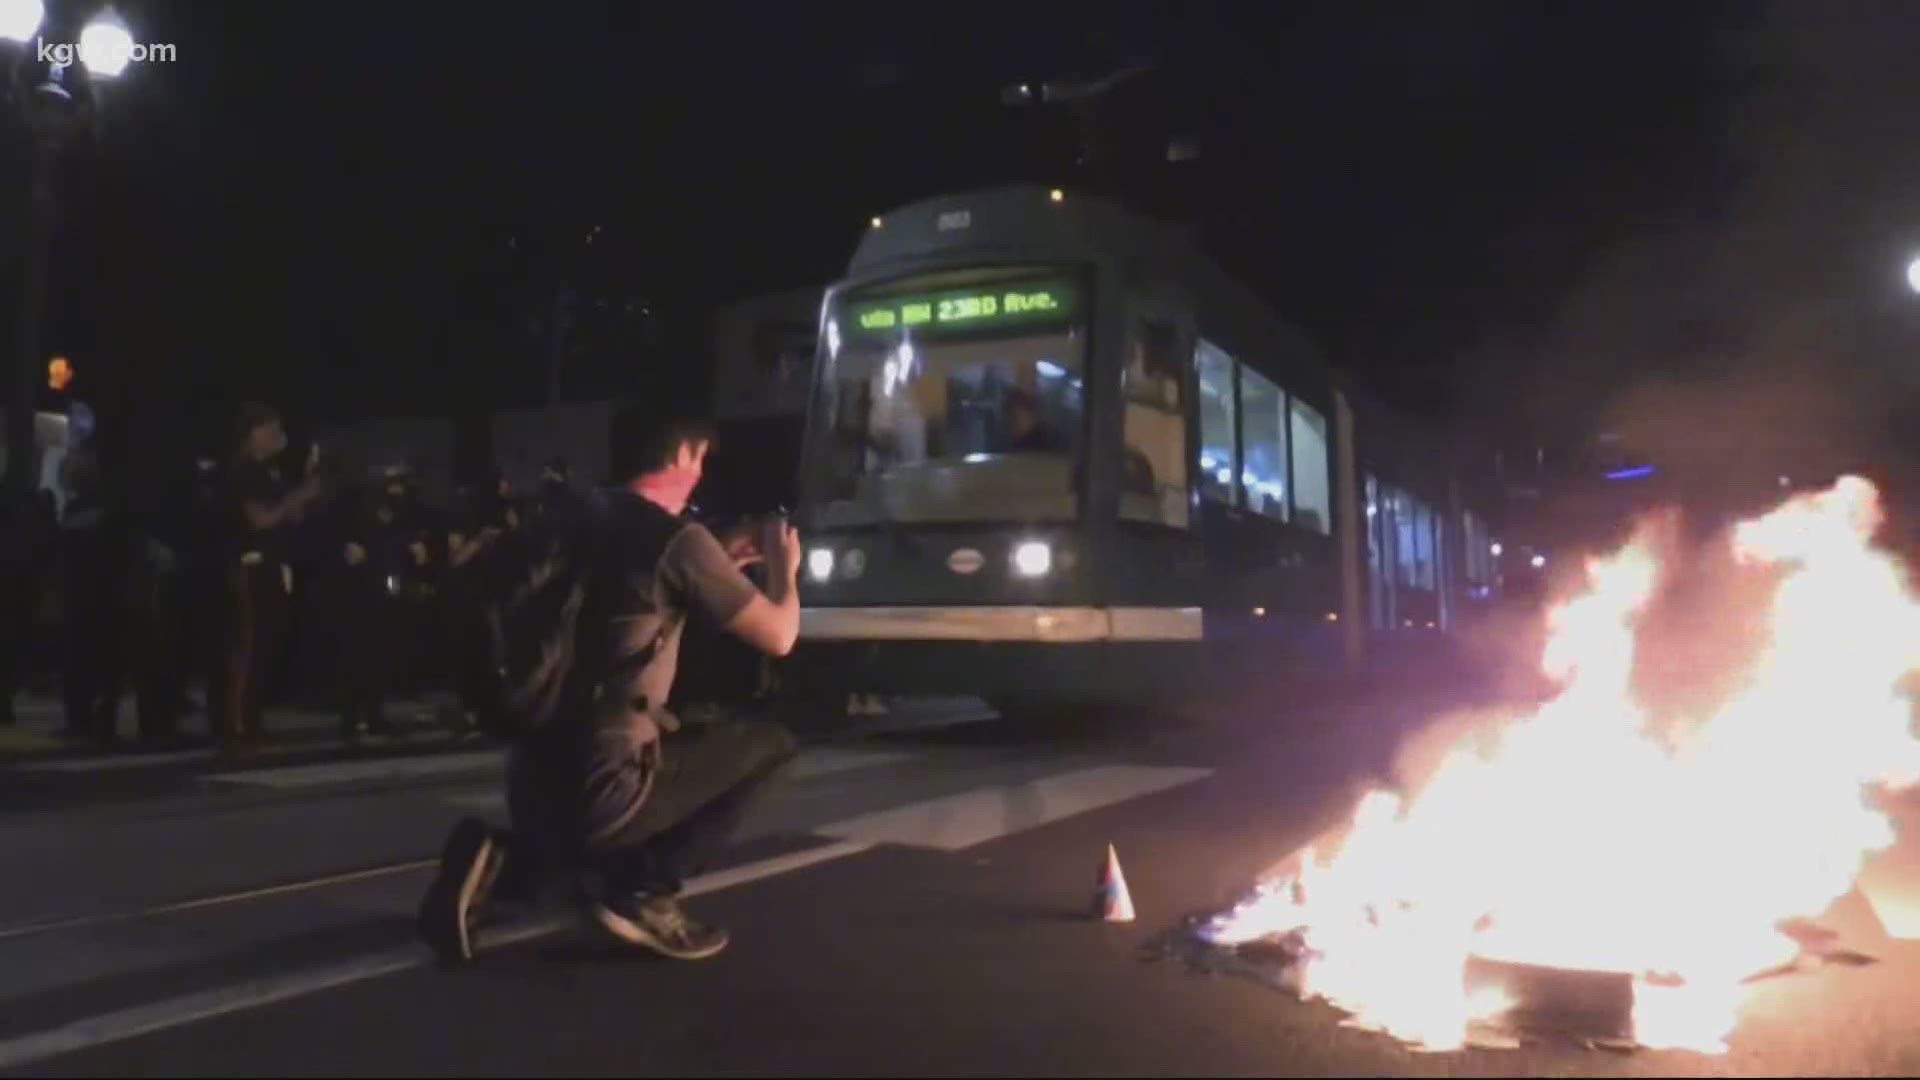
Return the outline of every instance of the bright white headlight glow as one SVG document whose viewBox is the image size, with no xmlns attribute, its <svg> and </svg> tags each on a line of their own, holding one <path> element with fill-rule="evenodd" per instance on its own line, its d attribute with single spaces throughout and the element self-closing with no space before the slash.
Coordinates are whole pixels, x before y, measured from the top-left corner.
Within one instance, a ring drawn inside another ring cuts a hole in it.
<svg viewBox="0 0 1920 1080">
<path fill-rule="evenodd" d="M 1026 577 L 1040 577 L 1046 575 L 1052 568 L 1053 557 L 1050 545 L 1043 541 L 1025 541 L 1016 546 L 1013 553 L 1013 564 L 1017 573 Z"/>
<path fill-rule="evenodd" d="M 1542 555 L 1537 554 L 1531 557 L 1531 566 L 1536 569 L 1544 568 L 1547 559 Z"/>
<path fill-rule="evenodd" d="M 99 14 L 82 29 L 79 42 L 82 60 L 92 74 L 108 78 L 116 78 L 124 72 L 131 61 L 135 46 L 131 33 L 125 23 L 110 9 Z"/>
<path fill-rule="evenodd" d="M 44 6 L 41 0 L 0 0 L 0 39 L 22 42 L 31 41 L 39 29 L 44 17 Z"/>
<path fill-rule="evenodd" d="M 813 548 L 808 555 L 807 566 L 810 577 L 817 582 L 826 582 L 831 576 L 834 568 L 835 560 L 833 550 L 826 548 Z"/>
</svg>

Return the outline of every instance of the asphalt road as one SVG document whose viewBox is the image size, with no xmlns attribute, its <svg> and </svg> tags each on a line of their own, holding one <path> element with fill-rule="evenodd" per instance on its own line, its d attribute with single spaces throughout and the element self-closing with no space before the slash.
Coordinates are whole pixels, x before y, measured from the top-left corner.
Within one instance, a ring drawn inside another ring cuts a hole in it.
<svg viewBox="0 0 1920 1080">
<path fill-rule="evenodd" d="M 469 969 L 436 971 L 410 939 L 411 912 L 442 830 L 459 815 L 495 805 L 490 765 L 399 778 L 350 761 L 348 771 L 266 769 L 220 786 L 270 791 L 250 798 L 210 792 L 73 813 L 16 816 L 0 826 L 0 859 L 35 870 L 0 885 L 0 1062 L 20 1075 L 653 1074 L 920 1074 L 1655 1075 L 1912 1074 L 1920 1062 L 1920 1029 L 1908 1021 L 1920 947 L 1888 938 L 1873 907 L 1856 894 L 1837 905 L 1827 921 L 1879 964 L 1792 976 L 1759 987 L 1729 1055 L 1616 1054 L 1563 1047 L 1425 1055 L 1341 1026 L 1337 1014 L 1244 979 L 1203 975 L 1152 947 L 1185 916 L 1229 905 L 1268 867 L 1346 811 L 1356 782 L 1436 700 L 1245 708 L 1200 722 L 1061 735 L 982 725 L 818 747 L 750 823 L 728 866 L 702 879 L 690 907 L 733 930 L 733 948 L 715 961 L 679 965 L 622 953 L 559 907 L 516 926 Z M 1107 843 L 1119 850 L 1140 918 L 1131 925 L 1098 924 L 1086 915 Z M 181 910 L 153 910 L 268 884 L 324 882 Z"/>
</svg>

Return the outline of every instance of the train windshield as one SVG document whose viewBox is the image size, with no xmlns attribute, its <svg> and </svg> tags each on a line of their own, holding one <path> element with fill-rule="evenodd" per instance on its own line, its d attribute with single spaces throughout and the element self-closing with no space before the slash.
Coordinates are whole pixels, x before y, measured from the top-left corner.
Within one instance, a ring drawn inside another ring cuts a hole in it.
<svg viewBox="0 0 1920 1080">
<path fill-rule="evenodd" d="M 1088 337 L 1079 284 L 1070 276 L 1023 273 L 925 278 L 837 297 L 828 312 L 815 417 L 821 437 L 812 457 L 808 490 L 826 527 L 889 523 L 1071 520 L 1076 514 L 1084 426 L 1084 372 Z"/>
</svg>

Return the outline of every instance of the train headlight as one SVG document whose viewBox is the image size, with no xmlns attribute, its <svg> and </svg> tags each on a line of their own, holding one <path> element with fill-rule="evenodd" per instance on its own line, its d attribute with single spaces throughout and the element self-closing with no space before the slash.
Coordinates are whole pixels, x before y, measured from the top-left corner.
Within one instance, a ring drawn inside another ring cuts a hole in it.
<svg viewBox="0 0 1920 1080">
<path fill-rule="evenodd" d="M 1013 549 L 1012 562 L 1016 573 L 1022 577 L 1035 578 L 1044 576 L 1051 571 L 1053 564 L 1053 553 L 1050 545 L 1043 541 L 1024 541 Z"/>
<path fill-rule="evenodd" d="M 835 564 L 835 554 L 830 548 L 814 548 L 808 552 L 807 565 L 809 576 L 817 583 L 826 583 L 832 575 Z"/>
</svg>

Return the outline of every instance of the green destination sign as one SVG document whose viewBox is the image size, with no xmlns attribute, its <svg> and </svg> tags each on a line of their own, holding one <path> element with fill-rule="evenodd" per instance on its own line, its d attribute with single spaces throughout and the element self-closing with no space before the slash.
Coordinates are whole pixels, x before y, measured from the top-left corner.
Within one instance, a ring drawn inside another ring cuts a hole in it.
<svg viewBox="0 0 1920 1080">
<path fill-rule="evenodd" d="M 949 331 L 996 328 L 1010 324 L 1062 321 L 1072 316 L 1077 306 L 1077 288 L 1068 280 L 1045 280 L 923 294 L 912 294 L 850 303 L 847 317 L 857 331 L 882 334 L 899 329 Z"/>
</svg>

